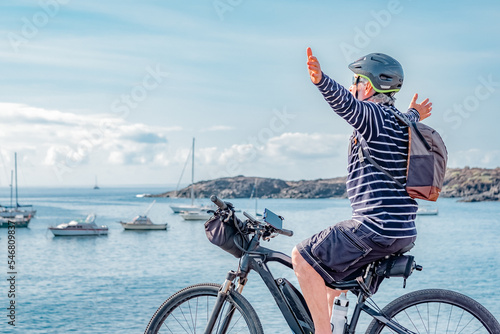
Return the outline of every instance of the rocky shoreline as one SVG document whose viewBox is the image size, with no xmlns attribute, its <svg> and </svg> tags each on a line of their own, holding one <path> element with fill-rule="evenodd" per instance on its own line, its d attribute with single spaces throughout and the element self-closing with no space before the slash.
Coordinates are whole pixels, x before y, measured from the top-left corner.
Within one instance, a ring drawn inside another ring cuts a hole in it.
<svg viewBox="0 0 500 334">
<path fill-rule="evenodd" d="M 237 176 L 198 182 L 194 184 L 194 193 L 197 198 L 207 198 L 214 194 L 226 199 L 235 198 L 248 198 L 252 196 L 262 198 L 283 198 L 306 199 L 331 198 L 346 198 L 346 177 L 341 177 L 326 179 L 291 181 L 269 178 Z M 494 201 L 500 201 L 500 166 L 494 169 L 474 168 L 465 167 L 461 169 L 447 169 L 443 188 L 440 197 L 458 198 L 463 202 Z M 175 197 L 188 198 L 190 194 L 190 186 L 178 191 L 171 191 L 155 195 L 149 195 L 153 197 Z"/>
</svg>

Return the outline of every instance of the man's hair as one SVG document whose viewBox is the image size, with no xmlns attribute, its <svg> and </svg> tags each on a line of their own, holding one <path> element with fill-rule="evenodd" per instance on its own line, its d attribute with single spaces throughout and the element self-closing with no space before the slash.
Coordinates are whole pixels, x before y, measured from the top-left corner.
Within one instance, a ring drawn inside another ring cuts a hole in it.
<svg viewBox="0 0 500 334">
<path fill-rule="evenodd" d="M 395 103 L 396 98 L 394 96 L 396 92 L 384 93 L 379 93 L 375 92 L 375 94 L 371 97 L 366 100 L 376 103 L 381 104 L 383 104 L 394 105 Z M 361 77 L 359 77 L 359 83 L 367 84 L 369 82 L 371 83 L 368 79 Z M 373 83 L 372 86 L 373 88 Z"/>
</svg>

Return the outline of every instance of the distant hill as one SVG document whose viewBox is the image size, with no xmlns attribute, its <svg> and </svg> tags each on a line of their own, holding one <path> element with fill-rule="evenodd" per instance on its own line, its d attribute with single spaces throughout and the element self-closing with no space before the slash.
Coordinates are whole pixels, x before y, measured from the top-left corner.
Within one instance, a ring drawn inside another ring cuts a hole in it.
<svg viewBox="0 0 500 334">
<path fill-rule="evenodd" d="M 209 198 L 213 193 L 224 199 L 235 198 L 250 198 L 255 187 L 256 194 L 253 195 L 260 198 L 294 198 L 298 199 L 329 198 L 346 198 L 346 177 L 341 177 L 326 179 L 291 181 L 269 178 L 237 176 L 198 182 L 194 184 L 194 193 L 197 198 Z M 448 169 L 445 177 L 444 186 L 441 193 L 441 197 L 461 198 L 461 201 L 500 201 L 500 168 L 489 169 L 466 167 L 462 169 Z M 150 196 L 155 197 L 182 197 L 189 198 L 191 189 L 187 187 L 176 192 L 172 191 Z"/>
<path fill-rule="evenodd" d="M 500 166 L 494 169 L 474 168 L 466 167 L 462 169 L 448 169 L 445 176 L 444 185 L 441 196 L 445 197 L 460 198 L 460 201 L 465 202 L 488 201 L 500 201 Z"/>
</svg>

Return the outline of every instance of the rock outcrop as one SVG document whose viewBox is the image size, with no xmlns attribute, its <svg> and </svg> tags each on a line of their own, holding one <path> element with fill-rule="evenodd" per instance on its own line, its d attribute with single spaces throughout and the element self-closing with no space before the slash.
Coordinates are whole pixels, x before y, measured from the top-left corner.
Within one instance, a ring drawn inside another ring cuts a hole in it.
<svg viewBox="0 0 500 334">
<path fill-rule="evenodd" d="M 444 185 L 441 195 L 442 197 L 461 198 L 460 201 L 465 202 L 488 201 L 500 201 L 500 168 L 491 169 L 473 168 L 466 167 L 462 169 L 448 169 L 445 176 Z"/>
<path fill-rule="evenodd" d="M 248 198 L 252 196 L 261 198 L 319 198 L 342 197 L 346 197 L 346 177 L 327 179 L 292 181 L 286 181 L 278 179 L 255 177 L 236 176 L 206 181 L 201 181 L 194 184 L 194 192 L 196 197 L 201 198 L 209 198 L 213 193 L 224 199 L 237 198 Z M 157 195 L 154 197 L 190 197 L 190 188 L 187 187 L 176 192 L 172 191 Z"/>
<path fill-rule="evenodd" d="M 292 198 L 299 199 L 330 198 L 337 197 L 346 198 L 346 177 L 326 179 L 291 181 L 269 178 L 237 176 L 198 182 L 194 184 L 194 193 L 197 198 L 207 198 L 214 194 L 226 199 L 233 198 L 248 198 L 252 196 L 262 198 Z M 447 169 L 444 184 L 440 197 L 458 198 L 462 201 L 472 202 L 477 201 L 500 201 L 500 168 L 489 169 L 466 167 L 462 169 Z M 190 197 L 190 186 L 176 192 L 172 191 L 152 196 L 157 197 Z"/>
</svg>

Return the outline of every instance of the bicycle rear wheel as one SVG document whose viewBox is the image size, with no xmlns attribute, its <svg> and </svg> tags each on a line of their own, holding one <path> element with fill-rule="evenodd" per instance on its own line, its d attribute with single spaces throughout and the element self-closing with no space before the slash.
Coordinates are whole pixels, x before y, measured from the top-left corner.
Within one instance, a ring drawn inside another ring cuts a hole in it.
<svg viewBox="0 0 500 334">
<path fill-rule="evenodd" d="M 176 293 L 166 300 L 158 309 L 151 319 L 145 332 L 146 334 L 167 333 L 204 333 L 219 291 L 220 285 L 209 283 L 204 283 L 188 287 Z M 254 309 L 246 299 L 235 291 L 231 291 L 228 296 L 216 321 L 213 333 L 220 333 L 220 327 L 229 311 L 234 310 L 230 323 L 225 333 L 238 333 L 263 334 L 263 330 L 259 319 Z"/>
<path fill-rule="evenodd" d="M 453 291 L 438 289 L 427 289 L 409 293 L 398 298 L 386 306 L 381 312 L 385 315 L 409 330 L 409 333 L 459 333 L 466 334 L 470 333 L 481 334 L 485 333 L 494 334 L 500 333 L 500 325 L 493 315 L 480 304 L 471 298 L 459 293 Z M 374 334 L 396 333 L 395 331 L 388 328 L 382 323 L 374 319 L 365 333 Z"/>
</svg>

